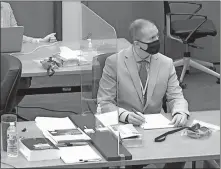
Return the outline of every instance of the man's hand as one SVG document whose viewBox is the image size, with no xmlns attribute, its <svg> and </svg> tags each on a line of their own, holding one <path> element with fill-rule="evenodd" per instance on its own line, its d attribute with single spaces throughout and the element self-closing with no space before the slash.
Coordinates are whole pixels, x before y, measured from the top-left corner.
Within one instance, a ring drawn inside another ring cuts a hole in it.
<svg viewBox="0 0 221 169">
<path fill-rule="evenodd" d="M 51 42 L 54 41 L 52 42 L 56 41 L 56 36 L 55 38 L 56 33 L 52 33 L 48 35 L 42 39 L 40 40 L 43 42 Z"/>
<path fill-rule="evenodd" d="M 185 125 L 187 122 L 187 114 L 183 114 L 179 113 L 175 115 L 172 120 L 170 124 L 174 125 L 176 127 L 180 127 L 185 126 Z"/>
<path fill-rule="evenodd" d="M 138 125 L 138 126 L 144 123 L 145 122 L 145 118 L 143 114 L 139 112 L 133 113 L 135 112 L 129 112 L 128 117 L 128 123 L 136 125 Z"/>
</svg>

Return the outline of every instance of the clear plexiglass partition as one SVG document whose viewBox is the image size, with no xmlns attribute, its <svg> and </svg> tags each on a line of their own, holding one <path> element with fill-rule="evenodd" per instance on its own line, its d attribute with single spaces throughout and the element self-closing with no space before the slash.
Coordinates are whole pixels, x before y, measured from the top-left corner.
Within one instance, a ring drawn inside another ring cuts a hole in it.
<svg viewBox="0 0 221 169">
<path fill-rule="evenodd" d="M 117 37 L 116 32 L 113 26 L 112 26 L 90 9 L 82 3 L 82 40 L 80 44 L 81 56 L 81 64 L 87 64 L 87 71 L 82 66 L 81 75 L 81 100 L 82 114 L 91 114 L 95 115 L 95 122 L 96 126 L 95 128 L 95 132 L 100 132 L 108 130 L 110 133 L 115 135 L 118 140 L 114 148 L 116 148 L 119 155 L 119 133 L 113 130 L 113 126 L 118 125 L 119 119 L 118 112 L 118 108 L 115 106 L 109 106 L 114 108 L 107 109 L 103 107 L 104 105 L 108 107 L 108 104 L 113 105 L 117 105 L 117 91 L 118 90 L 113 90 L 111 96 L 105 94 L 105 91 L 98 99 L 97 95 L 99 88 L 99 83 L 102 76 L 103 70 L 107 57 L 117 54 Z M 112 62 L 117 64 L 117 57 L 112 57 Z M 102 85 L 105 88 L 108 82 L 104 80 Z M 117 76 L 116 64 L 110 66 L 116 67 L 114 73 L 115 71 L 116 78 Z M 114 80 L 117 84 L 117 78 Z M 114 87 L 117 89 L 117 85 Z"/>
</svg>

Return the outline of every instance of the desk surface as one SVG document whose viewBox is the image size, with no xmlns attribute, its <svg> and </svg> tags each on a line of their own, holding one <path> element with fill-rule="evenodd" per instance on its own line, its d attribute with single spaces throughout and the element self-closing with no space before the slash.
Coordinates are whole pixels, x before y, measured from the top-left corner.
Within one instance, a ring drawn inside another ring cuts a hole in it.
<svg viewBox="0 0 221 169">
<path fill-rule="evenodd" d="M 216 132 L 209 138 L 202 140 L 196 140 L 181 136 L 179 132 L 172 135 L 169 135 L 165 141 L 160 143 L 155 143 L 154 138 L 167 131 L 171 129 L 160 129 L 156 130 L 145 130 L 144 147 L 134 148 L 127 148 L 132 153 L 133 159 L 124 162 L 118 161 L 108 162 L 104 159 L 100 162 L 87 163 L 75 164 L 66 164 L 61 160 L 56 160 L 36 162 L 28 162 L 20 153 L 18 158 L 12 159 L 8 158 L 6 152 L 1 151 L 1 161 L 8 164 L 15 166 L 16 168 L 39 167 L 63 167 L 61 166 L 76 168 L 92 168 L 103 167 L 120 166 L 124 164 L 129 165 L 147 164 L 154 163 L 178 162 L 181 161 L 196 161 L 201 160 L 220 159 L 220 132 Z M 193 112 L 189 123 L 191 123 L 193 119 L 201 120 L 205 122 L 214 124 L 216 125 L 220 125 L 220 111 L 219 110 L 215 111 L 205 111 Z M 33 133 L 36 136 L 42 136 L 42 134 L 36 126 L 34 122 L 20 122 L 18 125 L 18 130 L 20 131 L 25 127 L 27 128 L 28 132 L 23 133 L 19 131 L 19 136 L 33 137 Z"/>
<path fill-rule="evenodd" d="M 20 59 L 22 63 L 22 77 L 32 77 L 47 76 L 46 70 L 41 66 L 41 64 L 36 62 L 35 60 L 39 60 L 47 58 L 51 56 L 56 53 L 60 52 L 60 48 L 58 47 L 65 46 L 66 46 L 73 50 L 79 50 L 80 48 L 80 43 L 78 42 L 59 42 L 51 46 L 49 46 L 43 47 L 38 49 L 32 53 L 23 55 L 15 52 L 14 56 Z M 107 52 L 119 51 L 123 49 L 128 47 L 130 44 L 126 39 L 122 38 L 118 39 L 102 40 L 94 40 L 93 43 L 96 47 L 97 45 L 100 51 L 104 53 Z M 87 72 L 91 72 L 91 65 L 86 65 L 82 66 L 68 67 L 61 68 L 57 70 L 56 71 L 55 75 L 59 75 L 78 74 L 82 71 Z M 38 44 L 24 43 L 22 47 L 22 53 L 28 53 L 34 50 L 38 47 L 44 45 L 51 45 L 47 43 L 44 43 Z"/>
</svg>

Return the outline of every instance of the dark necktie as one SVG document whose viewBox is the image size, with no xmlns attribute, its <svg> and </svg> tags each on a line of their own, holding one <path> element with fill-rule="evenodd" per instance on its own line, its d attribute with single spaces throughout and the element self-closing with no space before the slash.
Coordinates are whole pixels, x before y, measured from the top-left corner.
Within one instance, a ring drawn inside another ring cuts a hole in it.
<svg viewBox="0 0 221 169">
<path fill-rule="evenodd" d="M 148 65 L 147 66 L 148 62 L 145 60 L 144 60 L 140 62 L 140 69 L 139 74 L 140 78 L 143 88 L 143 90 L 144 90 L 147 79 L 148 80 L 147 76 L 148 77 L 147 67 Z M 144 95 L 143 96 L 143 100 L 144 98 L 143 102 L 143 106 L 145 106 L 147 99 L 146 95 L 147 89 L 146 90 Z M 142 92 L 143 95 L 143 91 Z"/>
<path fill-rule="evenodd" d="M 145 60 L 139 62 L 140 64 L 140 68 L 139 73 L 140 79 L 143 87 L 144 89 L 145 85 L 147 78 L 147 67 L 146 69 L 147 61 Z"/>
</svg>

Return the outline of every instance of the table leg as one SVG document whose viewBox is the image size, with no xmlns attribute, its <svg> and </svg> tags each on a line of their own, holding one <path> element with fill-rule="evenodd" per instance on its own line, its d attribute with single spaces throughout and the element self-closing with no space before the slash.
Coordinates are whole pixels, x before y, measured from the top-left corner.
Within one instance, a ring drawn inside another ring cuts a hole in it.
<svg viewBox="0 0 221 169">
<path fill-rule="evenodd" d="M 192 161 L 192 169 L 196 169 L 196 161 Z"/>
</svg>

